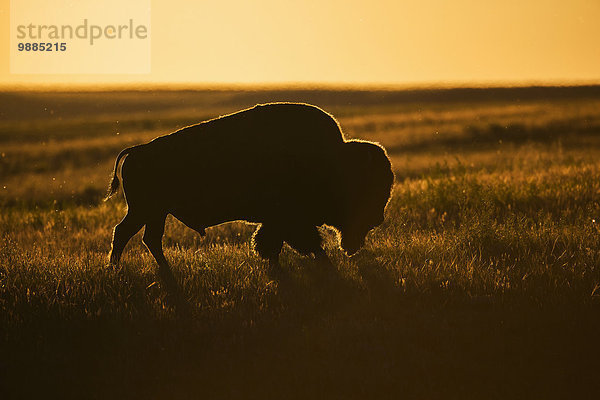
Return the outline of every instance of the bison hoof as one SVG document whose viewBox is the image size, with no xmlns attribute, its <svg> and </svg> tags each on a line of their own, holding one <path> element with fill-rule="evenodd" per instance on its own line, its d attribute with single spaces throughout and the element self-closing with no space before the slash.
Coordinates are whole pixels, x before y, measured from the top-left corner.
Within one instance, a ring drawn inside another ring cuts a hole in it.
<svg viewBox="0 0 600 400">
<path fill-rule="evenodd" d="M 120 266 L 119 260 L 118 260 L 111 256 L 109 256 L 107 263 L 107 267 L 113 270 L 119 270 L 121 269 Z"/>
<path fill-rule="evenodd" d="M 271 259 L 269 260 L 269 264 L 268 271 L 269 275 L 278 276 L 280 276 L 283 272 L 283 270 L 280 263 L 279 262 L 278 258 L 276 259 Z"/>
<path fill-rule="evenodd" d="M 333 264 L 328 256 L 324 250 L 320 250 L 322 251 L 319 251 L 314 254 L 316 263 L 319 265 L 324 267 L 328 269 L 335 269 L 334 265 Z"/>
<path fill-rule="evenodd" d="M 188 316 L 192 314 L 193 308 L 191 304 L 187 301 L 183 295 L 183 293 L 179 292 L 174 293 L 168 292 L 165 298 L 165 304 L 168 306 L 173 307 L 176 312 L 184 316 Z"/>
</svg>

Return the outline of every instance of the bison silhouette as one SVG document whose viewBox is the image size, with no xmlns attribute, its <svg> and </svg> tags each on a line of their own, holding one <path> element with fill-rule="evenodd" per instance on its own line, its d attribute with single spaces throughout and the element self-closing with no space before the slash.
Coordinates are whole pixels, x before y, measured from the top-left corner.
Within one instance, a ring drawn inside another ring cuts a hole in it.
<svg viewBox="0 0 600 400">
<path fill-rule="evenodd" d="M 329 263 L 317 227 L 325 224 L 337 228 L 341 234 L 341 246 L 349 254 L 355 253 L 364 243 L 367 233 L 382 222 L 394 179 L 390 162 L 383 147 L 374 143 L 358 140 L 345 140 L 339 125 L 333 117 L 316 106 L 297 103 L 270 103 L 254 107 L 184 128 L 146 143 L 124 149 L 117 157 L 107 199 L 120 188 L 117 173 L 120 160 L 124 158 L 121 169 L 123 190 L 128 207 L 127 214 L 114 229 L 110 263 L 117 266 L 126 243 L 145 225 L 143 242 L 157 261 L 161 280 L 170 290 L 177 286 L 162 250 L 162 240 L 166 216 L 170 214 L 202 235 L 207 227 L 230 221 L 241 220 L 261 224 L 252 237 L 254 247 L 261 257 L 268 260 L 272 268 L 279 268 L 279 256 L 284 241 L 303 255 L 312 255 Z"/>
</svg>

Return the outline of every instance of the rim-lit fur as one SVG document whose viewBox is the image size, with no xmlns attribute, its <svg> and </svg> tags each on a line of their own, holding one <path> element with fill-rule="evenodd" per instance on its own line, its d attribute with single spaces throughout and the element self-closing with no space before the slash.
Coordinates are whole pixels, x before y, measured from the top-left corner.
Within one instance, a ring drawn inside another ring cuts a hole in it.
<svg viewBox="0 0 600 400">
<path fill-rule="evenodd" d="M 204 122 L 155 139 L 150 142 L 125 149 L 117 156 L 107 199 L 119 189 L 118 165 L 123 159 L 121 171 L 124 192 L 128 207 L 127 215 L 115 228 L 110 260 L 114 265 L 118 262 L 125 245 L 134 234 L 145 226 L 144 242 L 159 263 L 162 278 L 170 285 L 174 282 L 163 253 L 161 243 L 166 215 L 171 214 L 188 226 L 203 234 L 205 228 L 228 221 L 243 220 L 261 224 L 253 237 L 254 249 L 275 266 L 284 241 L 302 254 L 312 254 L 321 259 L 326 259 L 317 227 L 326 223 L 341 231 L 341 245 L 350 255 L 362 246 L 368 231 L 381 223 L 394 179 L 390 162 L 383 147 L 374 143 L 357 140 L 346 141 L 336 120 L 318 107 L 297 103 L 269 103 Z"/>
</svg>

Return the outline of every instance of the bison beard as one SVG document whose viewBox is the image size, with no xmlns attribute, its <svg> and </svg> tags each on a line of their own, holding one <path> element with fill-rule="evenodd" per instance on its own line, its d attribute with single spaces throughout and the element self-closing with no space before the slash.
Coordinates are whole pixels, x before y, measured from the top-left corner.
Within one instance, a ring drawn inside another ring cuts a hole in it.
<svg viewBox="0 0 600 400">
<path fill-rule="evenodd" d="M 328 262 L 317 227 L 324 224 L 335 227 L 341 232 L 343 249 L 352 254 L 360 249 L 368 232 L 383 221 L 384 209 L 388 201 L 393 181 L 391 165 L 384 149 L 379 145 L 365 141 L 345 140 L 338 124 L 333 117 L 315 106 L 295 103 L 272 103 L 255 107 L 201 123 L 155 139 L 148 143 L 127 148 L 118 155 L 107 199 L 120 188 L 117 173 L 120 160 L 124 158 L 121 172 L 124 192 L 128 207 L 127 215 L 114 229 L 110 263 L 117 266 L 125 245 L 145 225 L 143 241 L 158 263 L 160 277 L 168 292 L 179 293 L 178 288 L 162 249 L 162 240 L 166 215 L 171 214 L 189 227 L 204 235 L 205 228 L 229 221 L 242 220 L 261 224 L 252 238 L 254 249 L 275 268 L 279 267 L 278 259 L 284 241 L 302 254 L 316 257 Z"/>
</svg>

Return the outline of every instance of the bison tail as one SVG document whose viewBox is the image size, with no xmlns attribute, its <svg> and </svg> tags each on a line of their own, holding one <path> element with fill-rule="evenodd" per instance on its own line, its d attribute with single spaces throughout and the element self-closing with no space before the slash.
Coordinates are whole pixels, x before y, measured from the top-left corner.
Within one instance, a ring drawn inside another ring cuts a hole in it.
<svg viewBox="0 0 600 400">
<path fill-rule="evenodd" d="M 118 191 L 120 184 L 119 178 L 117 176 L 116 172 L 115 172 L 110 182 L 108 191 L 104 201 L 107 201 Z"/>
<path fill-rule="evenodd" d="M 117 177 L 118 166 L 121 159 L 128 154 L 133 150 L 139 146 L 140 145 L 136 146 L 130 147 L 121 151 L 117 157 L 115 163 L 112 178 L 110 182 L 107 194 L 104 200 L 105 201 L 109 200 L 119 189 L 120 183 L 118 176 Z"/>
</svg>

